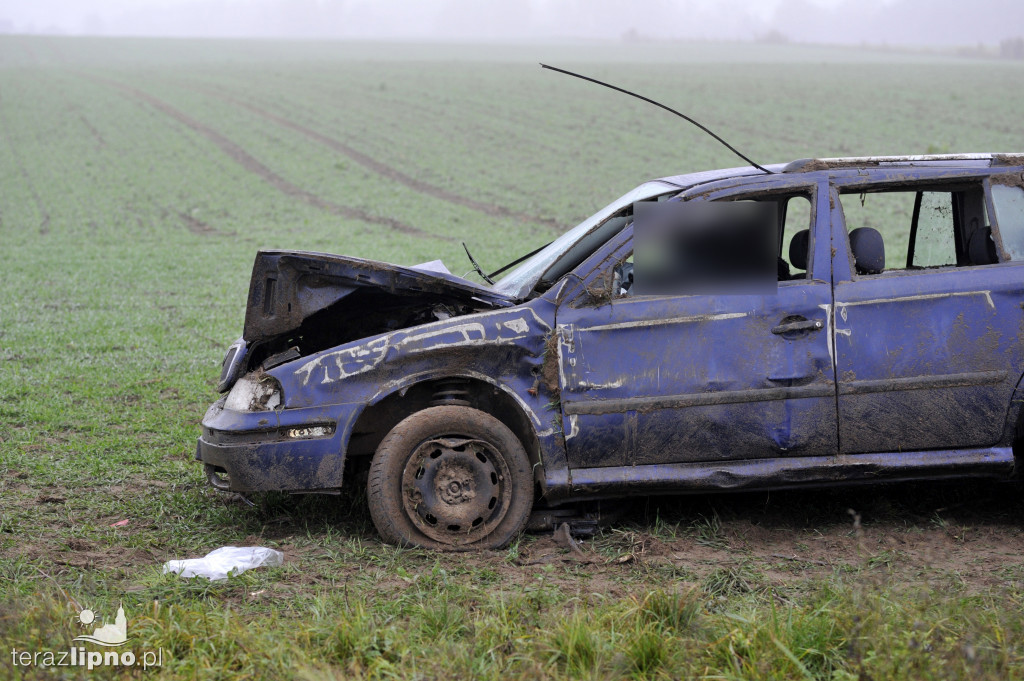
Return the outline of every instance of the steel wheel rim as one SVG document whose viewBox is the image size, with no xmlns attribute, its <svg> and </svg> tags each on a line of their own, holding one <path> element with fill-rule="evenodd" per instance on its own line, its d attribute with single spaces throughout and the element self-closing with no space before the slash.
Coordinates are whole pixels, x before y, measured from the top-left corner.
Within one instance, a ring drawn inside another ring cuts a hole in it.
<svg viewBox="0 0 1024 681">
<path fill-rule="evenodd" d="M 503 520 L 510 505 L 511 490 L 509 469 L 505 460 L 494 446 L 482 440 L 457 436 L 447 436 L 426 440 L 418 446 L 406 464 L 402 476 L 402 503 L 407 517 L 426 536 L 436 541 L 451 545 L 472 543 L 490 534 Z"/>
</svg>

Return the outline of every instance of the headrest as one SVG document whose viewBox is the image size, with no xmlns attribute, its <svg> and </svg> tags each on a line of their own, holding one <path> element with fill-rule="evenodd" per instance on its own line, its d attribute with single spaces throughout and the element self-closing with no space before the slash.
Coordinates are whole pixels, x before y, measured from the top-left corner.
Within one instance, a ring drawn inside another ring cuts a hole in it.
<svg viewBox="0 0 1024 681">
<path fill-rule="evenodd" d="M 800 270 L 807 270 L 807 261 L 810 231 L 809 229 L 805 229 L 796 233 L 791 240 L 789 248 L 789 260 L 793 267 Z"/>
<path fill-rule="evenodd" d="M 975 230 L 969 238 L 968 247 L 968 252 L 972 265 L 984 265 L 998 263 L 998 255 L 990 227 L 982 227 Z"/>
<path fill-rule="evenodd" d="M 883 238 L 877 230 L 867 227 L 853 229 L 849 234 L 850 245 L 854 257 L 857 274 L 879 274 L 885 269 L 885 252 Z"/>
</svg>

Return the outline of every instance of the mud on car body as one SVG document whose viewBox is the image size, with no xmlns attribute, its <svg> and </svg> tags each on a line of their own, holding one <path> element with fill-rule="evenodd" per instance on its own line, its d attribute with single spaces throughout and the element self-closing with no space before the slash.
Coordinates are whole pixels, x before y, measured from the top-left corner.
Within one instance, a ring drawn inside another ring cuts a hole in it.
<svg viewBox="0 0 1024 681">
<path fill-rule="evenodd" d="M 197 452 L 212 486 L 229 491 L 339 492 L 347 462 L 369 457 L 368 502 L 377 530 L 389 542 L 438 548 L 503 547 L 523 528 L 533 508 L 645 493 L 777 488 L 891 480 L 1013 476 L 1024 394 L 1024 156 L 976 155 L 815 159 L 670 177 L 643 184 L 533 255 L 491 286 L 450 275 L 438 262 L 411 268 L 314 252 L 260 251 L 254 267 L 243 333 L 224 359 L 219 391 L 226 393 L 204 416 Z M 636 215 L 643 206 L 662 203 L 745 202 L 768 208 L 773 280 L 766 290 L 669 291 L 645 289 Z"/>
</svg>

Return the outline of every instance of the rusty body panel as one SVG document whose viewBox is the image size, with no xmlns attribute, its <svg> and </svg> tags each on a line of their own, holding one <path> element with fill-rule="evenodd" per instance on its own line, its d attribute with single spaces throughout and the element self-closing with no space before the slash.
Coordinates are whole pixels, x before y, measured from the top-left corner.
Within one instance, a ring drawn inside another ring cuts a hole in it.
<svg viewBox="0 0 1024 681">
<path fill-rule="evenodd" d="M 805 160 L 770 167 L 771 176 L 746 168 L 665 178 L 623 198 L 551 251 L 532 257 L 511 273 L 512 286 L 474 284 L 437 268 L 408 268 L 325 254 L 267 251 L 256 256 L 243 337 L 230 348 L 221 377 L 223 396 L 205 415 L 196 457 L 205 464 L 212 485 L 225 489 L 336 492 L 342 485 L 347 458 L 372 455 L 381 438 L 406 416 L 435 404 L 468 405 L 496 416 L 524 443 L 543 497 L 550 504 L 623 495 L 861 483 L 882 480 L 1014 475 L 1024 390 L 1024 265 L 1010 245 L 1024 226 L 1011 221 L 1012 207 L 995 204 L 990 187 L 1024 171 L 1019 154 Z M 770 292 L 719 295 L 630 295 L 633 201 L 768 201 L 784 214 L 794 197 L 809 201 L 804 273 L 782 276 Z M 911 244 L 906 265 L 866 270 L 842 206 L 873 192 L 903 192 L 916 201 L 911 232 L 930 228 L 918 215 L 924 192 L 947 200 L 952 263 L 916 266 Z"/>
</svg>

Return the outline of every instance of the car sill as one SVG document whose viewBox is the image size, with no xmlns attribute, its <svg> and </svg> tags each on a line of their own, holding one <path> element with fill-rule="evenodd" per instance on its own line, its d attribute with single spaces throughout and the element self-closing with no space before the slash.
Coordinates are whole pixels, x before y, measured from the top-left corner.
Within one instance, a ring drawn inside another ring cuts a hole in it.
<svg viewBox="0 0 1024 681">
<path fill-rule="evenodd" d="M 563 494 L 549 488 L 549 499 L 570 496 L 574 499 L 594 499 L 620 496 L 627 493 L 681 493 L 825 486 L 863 482 L 900 481 L 922 479 L 981 477 L 1009 478 L 1013 474 L 1014 456 L 1011 447 L 916 452 L 855 454 L 851 455 L 783 458 L 719 462 L 676 463 L 633 466 L 573 469 Z"/>
</svg>

